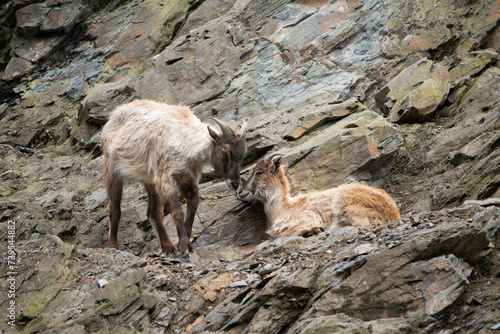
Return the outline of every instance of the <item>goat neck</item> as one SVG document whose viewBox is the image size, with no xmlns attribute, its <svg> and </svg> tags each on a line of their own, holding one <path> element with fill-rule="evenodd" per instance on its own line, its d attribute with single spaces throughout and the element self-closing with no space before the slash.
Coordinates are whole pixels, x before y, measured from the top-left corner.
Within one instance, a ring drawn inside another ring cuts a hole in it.
<svg viewBox="0 0 500 334">
<path fill-rule="evenodd" d="M 273 185 L 272 190 L 266 192 L 265 196 L 264 205 L 266 214 L 270 220 L 272 222 L 284 212 L 288 210 L 291 205 L 292 207 L 293 199 L 290 194 L 290 185 L 288 180 L 284 173 L 283 169 L 280 167 L 277 172 L 277 174 L 273 181 Z"/>
</svg>

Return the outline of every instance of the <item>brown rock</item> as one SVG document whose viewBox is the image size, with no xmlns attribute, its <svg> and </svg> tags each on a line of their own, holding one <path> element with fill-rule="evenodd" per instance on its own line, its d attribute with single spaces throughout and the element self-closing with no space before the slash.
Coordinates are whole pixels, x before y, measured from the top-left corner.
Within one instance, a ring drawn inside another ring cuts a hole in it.
<svg viewBox="0 0 500 334">
<path fill-rule="evenodd" d="M 84 7 L 80 4 L 80 0 L 67 3 L 62 3 L 60 7 L 52 8 L 43 21 L 40 27 L 40 32 L 45 33 L 68 33 L 73 27 L 76 23 Z"/>
<path fill-rule="evenodd" d="M 16 11 L 17 30 L 20 35 L 29 38 L 36 36 L 40 29 L 40 25 L 43 23 L 44 17 L 49 11 L 45 4 L 39 3 L 26 6 Z"/>
<path fill-rule="evenodd" d="M 80 0 L 8 0 L 0 12 L 0 68 L 5 68 L 13 54 L 16 58 L 4 74 L 18 79 L 1 83 L 5 104 L 0 107 L 0 221 L 15 220 L 20 270 L 15 284 L 20 332 L 78 333 L 83 332 L 215 332 L 306 333 L 340 331 L 366 333 L 455 332 L 460 330 L 484 334 L 499 328 L 498 301 L 500 294 L 498 269 L 499 207 L 488 196 L 499 197 L 498 70 L 495 52 L 480 49 L 499 46 L 498 1 L 373 1 L 283 0 L 83 1 L 93 9 L 64 13 L 64 7 Z M 113 106 L 139 96 L 167 102 L 189 104 L 204 121 L 214 115 L 228 121 L 249 119 L 249 164 L 269 152 L 280 150 L 288 156 L 290 177 L 296 191 L 322 188 L 352 180 L 380 183 L 389 178 L 387 191 L 405 201 L 400 210 L 405 215 L 430 197 L 436 208 L 482 197 L 486 201 L 466 203 L 474 209 L 426 213 L 384 229 L 351 229 L 340 234 L 327 231 L 309 239 L 277 240 L 255 251 L 264 236 L 266 220 L 261 207 L 241 205 L 232 194 L 217 185 L 206 186 L 215 176 L 204 173 L 199 209 L 192 238 L 200 260 L 136 258 L 132 254 L 157 254 L 158 242 L 145 214 L 147 202 L 141 185 L 128 187 L 124 190 L 120 251 L 105 249 L 108 230 L 101 169 L 102 158 L 71 150 L 96 146 L 99 130 Z M 398 100 L 387 96 L 407 79 L 388 87 L 381 104 L 388 108 L 400 104 L 401 122 L 440 115 L 438 123 L 393 126 L 371 110 L 331 109 L 333 101 L 355 96 L 371 107 L 375 92 L 425 55 L 440 65 L 412 67 L 414 83 Z M 48 46 L 48 37 L 67 32 L 81 17 L 83 21 L 60 54 L 44 63 L 58 45 Z M 16 30 L 15 12 L 36 2 L 50 11 L 41 16 L 26 17 Z M 446 85 L 445 65 L 449 66 L 452 91 L 445 109 L 432 111 Z M 46 243 L 44 233 L 56 233 L 71 244 Z M 36 61 L 40 72 L 32 76 L 16 74 Z M 468 286 L 469 269 L 463 260 L 481 270 Z M 99 279 L 106 279 L 114 289 L 96 286 Z M 243 280 L 248 288 L 231 288 L 230 284 Z M 0 325 L 0 332 L 12 331 L 4 320 Z M 250 261 L 246 266 L 233 266 L 235 260 Z M 86 102 L 77 125 L 80 101 Z M 408 170 L 410 177 L 390 180 Z M 474 215 L 477 210 L 488 210 L 492 215 Z M 387 174 L 399 153 L 396 170 Z M 0 252 L 6 253 L 6 242 L 0 244 Z M 0 307 L 5 310 L 8 301 L 1 299 Z M 457 152 L 450 164 L 450 152 Z M 0 235 L 6 241 L 5 228 Z"/>
<path fill-rule="evenodd" d="M 450 71 L 450 81 L 453 86 L 458 86 L 464 83 L 464 81 L 475 75 L 481 71 L 489 64 L 494 61 L 498 58 L 498 54 L 491 50 L 483 50 L 477 52 L 471 53 L 471 55 L 466 58 Z"/>
</svg>

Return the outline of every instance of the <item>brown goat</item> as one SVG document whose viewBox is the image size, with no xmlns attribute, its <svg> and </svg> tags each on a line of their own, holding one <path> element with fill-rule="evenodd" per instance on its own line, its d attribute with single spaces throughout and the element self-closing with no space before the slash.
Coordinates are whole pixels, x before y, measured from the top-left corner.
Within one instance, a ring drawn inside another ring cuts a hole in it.
<svg viewBox="0 0 500 334">
<path fill-rule="evenodd" d="M 250 199 L 256 199 L 264 203 L 265 211 L 270 224 L 269 234 L 273 237 L 299 235 L 307 237 L 325 230 L 349 225 L 359 227 L 371 224 L 380 225 L 392 222 L 400 218 L 398 207 L 392 198 L 384 190 L 358 183 L 344 184 L 337 187 L 321 191 L 298 195 L 293 198 L 290 194 L 290 185 L 281 165 L 283 156 L 274 154 L 259 160 L 248 182 L 238 190 L 238 198 L 243 200 Z"/>
<path fill-rule="evenodd" d="M 161 244 L 161 249 L 167 254 L 175 251 L 163 224 L 164 212 L 170 212 L 175 223 L 179 239 L 178 248 L 183 253 L 194 250 L 190 240 L 194 218 L 197 210 L 199 198 L 198 185 L 203 166 L 211 163 L 216 174 L 224 179 L 229 189 L 235 190 L 239 187 L 241 165 L 246 152 L 246 122 L 237 128 L 236 133 L 224 123 L 214 118 L 223 132 L 219 134 L 203 123 L 186 107 L 168 105 L 147 100 L 137 100 L 118 107 L 112 114 L 103 129 L 101 142 L 104 155 L 104 184 L 107 190 L 109 205 L 109 234 L 108 247 L 117 249 L 118 243 L 117 236 L 121 212 L 120 208 L 123 184 L 127 181 L 139 181 L 144 184 L 148 195 L 148 206 L 147 213 L 149 220 L 153 222 Z M 179 201 L 179 194 L 187 200 L 186 216 Z"/>
</svg>

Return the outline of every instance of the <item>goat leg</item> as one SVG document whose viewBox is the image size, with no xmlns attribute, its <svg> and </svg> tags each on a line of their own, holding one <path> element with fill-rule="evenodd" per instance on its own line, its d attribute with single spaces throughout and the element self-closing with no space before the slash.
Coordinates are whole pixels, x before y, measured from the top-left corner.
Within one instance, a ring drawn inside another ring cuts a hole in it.
<svg viewBox="0 0 500 334">
<path fill-rule="evenodd" d="M 171 211 L 172 217 L 175 223 L 178 235 L 178 249 L 181 254 L 186 254 L 193 251 L 193 245 L 191 244 L 190 239 L 187 233 L 184 221 L 184 213 L 179 203 L 178 205 L 174 205 Z"/>
<path fill-rule="evenodd" d="M 193 251 L 193 247 L 188 236 L 184 222 L 184 213 L 181 206 L 177 192 L 170 191 L 167 195 L 165 202 L 165 209 L 170 212 L 175 223 L 178 236 L 178 249 L 181 254 L 185 254 Z"/>
<path fill-rule="evenodd" d="M 145 185 L 146 189 L 148 193 L 148 212 L 147 212 L 150 222 L 154 223 L 154 226 L 160 240 L 161 249 L 166 254 L 170 254 L 175 253 L 175 248 L 171 242 L 165 229 L 163 222 L 163 207 L 162 202 L 155 189 L 154 185 Z"/>
<path fill-rule="evenodd" d="M 189 239 L 191 238 L 193 222 L 198 208 L 199 198 L 199 194 L 198 187 L 196 183 L 187 183 L 180 187 L 181 194 L 186 200 L 187 204 L 185 221 L 185 227 L 187 235 Z"/>
<path fill-rule="evenodd" d="M 105 185 L 107 190 L 108 200 L 108 207 L 109 229 L 109 234 L 107 248 L 118 248 L 118 231 L 119 223 L 121 216 L 121 200 L 122 196 L 123 182 L 119 178 L 115 177 L 109 173 L 105 173 Z"/>
</svg>

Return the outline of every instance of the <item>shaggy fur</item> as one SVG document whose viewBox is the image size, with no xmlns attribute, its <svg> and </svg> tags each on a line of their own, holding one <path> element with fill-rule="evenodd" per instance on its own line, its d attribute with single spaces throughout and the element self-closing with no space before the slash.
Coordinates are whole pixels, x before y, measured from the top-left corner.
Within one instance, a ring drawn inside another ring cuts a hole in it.
<svg viewBox="0 0 500 334">
<path fill-rule="evenodd" d="M 179 238 L 179 248 L 181 252 L 192 251 L 192 246 L 189 241 L 193 222 L 198 204 L 198 185 L 203 166 L 211 163 L 217 175 L 224 178 L 228 187 L 235 190 L 239 186 L 241 165 L 246 152 L 245 134 L 246 130 L 246 123 L 237 129 L 236 134 L 222 122 L 216 119 L 223 133 L 219 134 L 203 123 L 186 107 L 168 105 L 147 100 L 138 100 L 121 106 L 116 109 L 103 129 L 101 138 L 104 157 L 104 184 L 108 192 L 110 225 L 108 247 L 117 248 L 117 235 L 118 226 L 121 213 L 120 206 L 123 184 L 127 181 L 139 181 L 143 183 L 148 193 L 148 218 L 155 223 L 155 229 L 158 234 L 163 252 L 170 253 L 175 250 L 168 237 L 163 224 L 164 210 L 172 213 Z M 185 198 L 187 203 L 186 218 L 179 202 L 179 195 Z"/>
<path fill-rule="evenodd" d="M 365 226 L 369 224 L 381 225 L 390 223 L 400 218 L 398 207 L 392 198 L 384 190 L 358 183 L 344 184 L 332 189 L 304 194 L 293 197 L 290 194 L 290 187 L 289 182 L 281 166 L 282 156 L 274 156 L 259 161 L 247 183 L 238 192 L 238 198 L 243 199 L 254 198 L 264 203 L 265 211 L 270 224 L 269 233 L 272 237 L 301 235 L 306 237 L 327 229 L 345 226 Z"/>
</svg>

